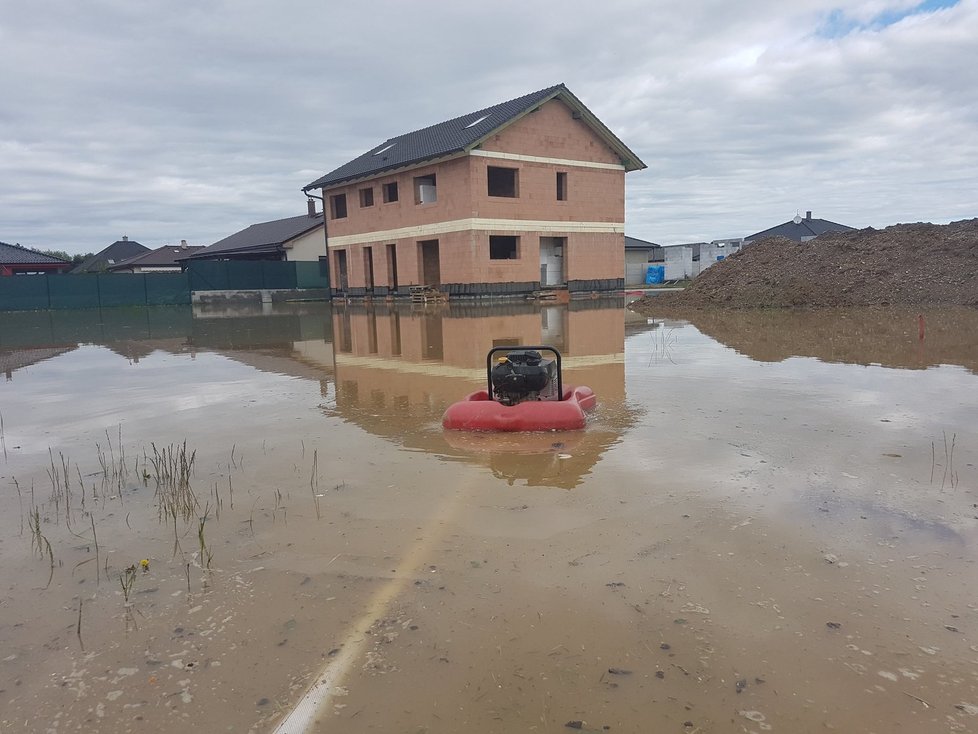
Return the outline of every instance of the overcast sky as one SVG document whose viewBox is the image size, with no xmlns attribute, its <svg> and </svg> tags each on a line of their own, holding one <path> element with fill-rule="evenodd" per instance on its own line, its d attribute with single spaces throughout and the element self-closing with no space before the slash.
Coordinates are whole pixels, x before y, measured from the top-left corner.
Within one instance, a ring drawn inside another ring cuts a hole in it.
<svg viewBox="0 0 978 734">
<path fill-rule="evenodd" d="M 361 2 L 221 0 L 138 2 L 131 0 L 0 0 L 0 241 L 74 253 L 100 250 L 124 234 L 150 247 L 176 243 L 210 244 L 252 223 L 306 213 L 301 187 L 386 139 L 562 82 L 649 166 L 627 176 L 626 233 L 663 244 L 742 236 L 787 221 L 799 212 L 858 227 L 920 221 L 940 223 L 978 216 L 978 0 L 601 0 Z"/>
</svg>

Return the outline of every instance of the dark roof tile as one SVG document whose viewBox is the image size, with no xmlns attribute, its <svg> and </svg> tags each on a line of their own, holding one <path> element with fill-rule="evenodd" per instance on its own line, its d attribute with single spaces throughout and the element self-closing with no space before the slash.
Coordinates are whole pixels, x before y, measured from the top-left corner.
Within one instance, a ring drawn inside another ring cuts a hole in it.
<svg viewBox="0 0 978 734">
<path fill-rule="evenodd" d="M 69 262 L 63 259 L 39 253 L 19 245 L 12 245 L 4 242 L 0 242 L 0 264 L 56 264 Z"/>
<path fill-rule="evenodd" d="M 82 262 L 69 271 L 72 274 L 96 272 L 101 272 L 122 261 L 149 251 L 149 248 L 135 241 L 126 239 L 116 241 L 91 257 Z"/>
<path fill-rule="evenodd" d="M 822 219 L 798 217 L 795 219 L 745 237 L 745 241 L 753 241 L 776 236 L 780 236 L 800 242 L 809 238 L 813 238 L 830 231 L 849 231 L 855 228 Z"/>
<path fill-rule="evenodd" d="M 645 164 L 612 133 L 562 84 L 553 86 L 428 127 L 391 138 L 322 177 L 303 187 L 303 191 L 334 186 L 350 181 L 462 152 L 473 148 L 494 132 L 551 99 L 560 98 L 584 119 L 620 157 L 627 171 L 645 168 Z"/>
<path fill-rule="evenodd" d="M 189 256 L 204 249 L 202 245 L 183 247 L 179 245 L 167 245 L 141 254 L 110 266 L 108 270 L 119 270 L 134 267 L 152 267 L 179 266 L 178 260 Z"/>
<path fill-rule="evenodd" d="M 209 259 L 245 252 L 252 254 L 278 251 L 284 243 L 323 225 L 322 213 L 313 216 L 304 215 L 254 224 L 211 245 L 183 259 Z"/>
</svg>

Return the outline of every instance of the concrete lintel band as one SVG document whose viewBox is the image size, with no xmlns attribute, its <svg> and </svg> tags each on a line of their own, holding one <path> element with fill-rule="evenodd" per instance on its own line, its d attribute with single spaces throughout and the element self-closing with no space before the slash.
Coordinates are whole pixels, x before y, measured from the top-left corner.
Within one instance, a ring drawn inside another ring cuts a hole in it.
<svg viewBox="0 0 978 734">
<path fill-rule="evenodd" d="M 624 223 L 526 220 L 519 220 L 476 218 L 467 218 L 456 220 L 352 235 L 329 237 L 329 247 L 341 247 L 358 244 L 382 244 L 401 239 L 424 239 L 446 233 L 465 231 L 481 231 L 552 234 L 573 233 L 601 233 L 624 234 Z"/>
<path fill-rule="evenodd" d="M 469 152 L 473 156 L 532 163 L 554 164 L 565 167 L 577 167 L 624 171 L 625 167 L 621 164 L 617 164 L 547 157 L 526 155 L 476 149 Z"/>
</svg>

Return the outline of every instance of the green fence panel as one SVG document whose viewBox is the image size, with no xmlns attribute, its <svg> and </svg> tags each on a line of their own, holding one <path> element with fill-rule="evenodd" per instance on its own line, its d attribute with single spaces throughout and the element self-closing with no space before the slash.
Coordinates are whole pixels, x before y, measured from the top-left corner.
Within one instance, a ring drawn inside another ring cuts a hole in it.
<svg viewBox="0 0 978 734">
<path fill-rule="evenodd" d="M 188 267 L 189 288 L 193 291 L 232 290 L 274 290 L 304 288 L 328 288 L 328 281 L 324 273 L 325 265 L 317 262 L 257 261 L 201 261 L 191 262 Z"/>
<path fill-rule="evenodd" d="M 147 273 L 145 282 L 146 302 L 150 305 L 178 305 L 189 304 L 191 300 L 190 278 L 187 273 Z"/>
<path fill-rule="evenodd" d="M 229 261 L 224 263 L 227 271 L 227 279 L 230 289 L 237 290 L 256 290 L 264 288 L 260 261 Z"/>
<path fill-rule="evenodd" d="M 264 261 L 260 262 L 262 273 L 263 288 L 268 289 L 296 289 L 295 263 L 282 261 L 280 262 Z"/>
<path fill-rule="evenodd" d="M 93 276 L 98 279 L 99 297 L 99 305 L 106 307 L 144 305 L 146 301 L 145 280 L 147 276 L 143 274 L 119 273 L 106 273 Z"/>
<path fill-rule="evenodd" d="M 90 274 L 82 275 L 63 275 L 59 274 L 46 276 L 49 280 L 50 302 L 50 308 L 57 309 L 74 309 L 95 308 L 99 307 L 99 276 Z"/>
<path fill-rule="evenodd" d="M 232 288 L 229 284 L 226 263 L 219 261 L 195 261 L 188 264 L 188 272 L 190 280 L 190 290 L 195 291 L 226 290 Z"/>
<path fill-rule="evenodd" d="M 298 261 L 294 263 L 296 274 L 296 288 L 328 288 L 329 284 L 325 274 L 325 264 L 320 262 Z"/>
<path fill-rule="evenodd" d="M 52 276 L 44 275 L 22 275 L 20 276 L 6 276 L 0 277 L 0 310 L 6 311 L 13 310 L 37 310 L 49 308 L 48 279 Z"/>
</svg>

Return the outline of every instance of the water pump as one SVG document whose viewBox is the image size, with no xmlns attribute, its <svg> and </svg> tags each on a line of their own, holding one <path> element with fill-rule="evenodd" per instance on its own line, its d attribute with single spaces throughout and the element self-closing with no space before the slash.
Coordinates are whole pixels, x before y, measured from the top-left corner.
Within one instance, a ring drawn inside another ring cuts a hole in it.
<svg viewBox="0 0 978 734">
<path fill-rule="evenodd" d="M 518 348 L 507 351 L 506 356 L 500 357 L 490 371 L 490 381 L 494 398 L 504 405 L 511 406 L 529 400 L 546 400 L 559 399 L 558 383 L 559 369 L 557 361 L 544 358 L 537 349 Z"/>
</svg>

